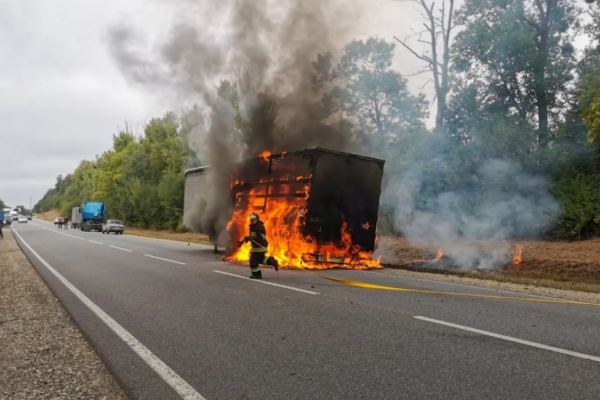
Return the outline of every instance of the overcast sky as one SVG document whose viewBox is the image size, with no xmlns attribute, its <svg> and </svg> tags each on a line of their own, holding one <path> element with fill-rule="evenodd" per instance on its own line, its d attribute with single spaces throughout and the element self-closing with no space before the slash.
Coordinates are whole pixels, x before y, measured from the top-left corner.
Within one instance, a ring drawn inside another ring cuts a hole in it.
<svg viewBox="0 0 600 400">
<path fill-rule="evenodd" d="M 110 56 L 106 41 L 107 29 L 113 23 L 126 20 L 156 32 L 167 31 L 170 15 L 163 2 L 152 0 L 106 0 L 100 1 L 70 0 L 1 0 L 0 5 L 0 119 L 2 126 L 0 133 L 0 198 L 10 206 L 25 205 L 35 204 L 55 182 L 57 176 L 70 174 L 83 159 L 92 159 L 112 146 L 112 136 L 127 121 L 138 125 L 177 106 L 165 104 L 160 94 L 144 92 L 141 88 L 128 84 Z M 402 38 L 408 35 L 410 27 L 418 27 L 417 14 L 413 6 L 405 2 L 385 0 L 362 0 L 370 3 L 370 21 L 362 29 L 363 37 L 374 35 L 390 40 L 396 35 Z M 396 64 L 402 73 L 415 71 L 419 64 L 407 53 L 397 48 Z M 411 81 L 411 88 L 418 90 L 423 82 Z"/>
</svg>

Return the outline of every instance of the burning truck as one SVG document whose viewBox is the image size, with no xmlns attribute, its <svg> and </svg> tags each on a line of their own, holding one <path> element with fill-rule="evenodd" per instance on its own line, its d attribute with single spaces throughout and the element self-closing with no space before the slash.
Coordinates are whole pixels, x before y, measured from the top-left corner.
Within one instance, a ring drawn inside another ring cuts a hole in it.
<svg viewBox="0 0 600 400">
<path fill-rule="evenodd" d="M 249 216 L 253 211 L 259 214 L 267 229 L 270 255 L 278 259 L 282 267 L 367 269 L 380 267 L 380 262 L 371 257 L 377 245 L 376 230 L 384 161 L 368 157 L 334 151 L 322 147 L 278 154 L 263 153 L 260 157 L 244 160 L 237 165 L 230 179 L 232 210 L 226 225 L 228 244 L 218 243 L 216 232 L 208 233 L 216 246 L 227 246 L 225 259 L 235 261 L 248 261 L 251 248 L 244 246 L 238 248 L 227 245 L 238 241 L 247 234 Z M 186 171 L 185 180 L 184 225 L 194 226 L 191 216 L 195 214 L 194 205 L 206 195 L 206 188 L 198 184 L 203 178 L 206 183 L 207 166 Z"/>
</svg>

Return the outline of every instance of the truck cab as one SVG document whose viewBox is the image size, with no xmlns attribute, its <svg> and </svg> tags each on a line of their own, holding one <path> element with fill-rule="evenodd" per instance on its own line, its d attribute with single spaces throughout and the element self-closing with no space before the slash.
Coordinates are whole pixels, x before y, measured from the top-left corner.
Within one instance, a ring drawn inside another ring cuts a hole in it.
<svg viewBox="0 0 600 400">
<path fill-rule="evenodd" d="M 104 203 L 100 202 L 84 202 L 81 208 L 81 231 L 90 231 L 94 230 L 100 232 L 102 231 L 102 225 L 105 221 L 105 207 Z"/>
</svg>

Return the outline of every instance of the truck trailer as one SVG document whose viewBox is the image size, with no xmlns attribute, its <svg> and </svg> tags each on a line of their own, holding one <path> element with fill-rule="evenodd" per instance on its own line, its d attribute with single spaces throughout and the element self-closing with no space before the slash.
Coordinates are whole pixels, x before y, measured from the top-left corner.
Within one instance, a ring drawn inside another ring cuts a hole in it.
<svg viewBox="0 0 600 400">
<path fill-rule="evenodd" d="M 312 252 L 301 256 L 306 260 L 347 263 L 349 257 L 359 258 L 358 253 L 372 253 L 376 247 L 376 232 L 384 164 L 383 160 L 321 148 L 312 148 L 287 153 L 267 155 L 241 161 L 230 178 L 230 195 L 233 212 L 228 233 L 227 243 L 216 243 L 217 233 L 203 232 L 197 222 L 203 218 L 200 214 L 209 198 L 210 184 L 207 178 L 208 166 L 185 170 L 184 225 L 196 232 L 208 234 L 214 246 L 226 248 L 226 255 L 235 250 L 230 244 L 239 241 L 247 232 L 247 214 L 254 211 L 267 218 L 277 218 L 274 213 L 289 222 L 289 226 L 279 226 L 280 231 L 300 230 L 300 235 L 315 244 Z M 337 258 L 328 250 L 333 242 L 336 251 L 343 248 L 349 251 L 341 251 Z M 278 232 L 270 232 L 269 236 L 278 241 L 273 235 Z M 299 213 L 303 214 L 299 220 L 295 215 Z M 328 257 L 324 256 L 325 251 L 332 254 Z"/>
<path fill-rule="evenodd" d="M 206 224 L 204 228 L 202 226 L 202 213 L 209 199 L 211 188 L 211 184 L 208 179 L 208 173 L 211 166 L 202 166 L 195 168 L 186 170 L 184 173 L 185 182 L 184 191 L 184 201 L 183 224 L 185 227 L 195 233 L 201 233 L 209 236 L 210 243 L 214 245 L 214 254 L 218 253 L 218 247 L 226 247 L 229 243 L 220 243 L 217 238 L 217 233 L 206 227 L 206 225 L 210 226 L 210 223 Z"/>
<path fill-rule="evenodd" d="M 84 202 L 81 208 L 82 209 L 81 214 L 82 218 L 80 227 L 82 231 L 90 231 L 95 230 L 101 233 L 102 229 L 102 225 L 105 221 L 106 212 L 104 203 L 100 202 Z"/>
<path fill-rule="evenodd" d="M 277 226 L 276 231 L 269 231 L 271 247 L 276 251 L 276 242 L 285 241 L 284 237 L 300 237 L 311 246 L 305 246 L 290 242 L 282 247 L 290 251 L 295 248 L 297 252 L 304 251 L 308 253 L 292 255 L 305 260 L 347 263 L 349 258 L 357 259 L 376 250 L 376 232 L 384 164 L 384 160 L 321 148 L 313 148 L 259 157 L 241 161 L 231 179 L 231 191 L 234 223 L 238 214 L 239 226 L 230 228 L 231 240 L 235 243 L 247 234 L 247 215 L 253 211 L 271 220 L 266 225 Z M 285 232 L 279 239 L 275 235 Z"/>
<path fill-rule="evenodd" d="M 72 209 L 71 222 L 72 228 L 77 228 L 81 227 L 82 219 L 82 207 L 73 207 Z"/>
</svg>

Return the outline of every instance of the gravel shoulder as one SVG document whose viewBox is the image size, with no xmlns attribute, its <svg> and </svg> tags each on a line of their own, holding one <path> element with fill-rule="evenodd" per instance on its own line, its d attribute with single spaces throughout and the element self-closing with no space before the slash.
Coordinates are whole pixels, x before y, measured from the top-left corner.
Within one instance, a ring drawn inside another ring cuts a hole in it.
<svg viewBox="0 0 600 400">
<path fill-rule="evenodd" d="M 4 239 L 0 243 L 0 399 L 95 399 L 118 400 L 127 398 L 105 367 L 101 360 L 37 273 L 19 247 L 9 229 L 3 229 Z"/>
</svg>

